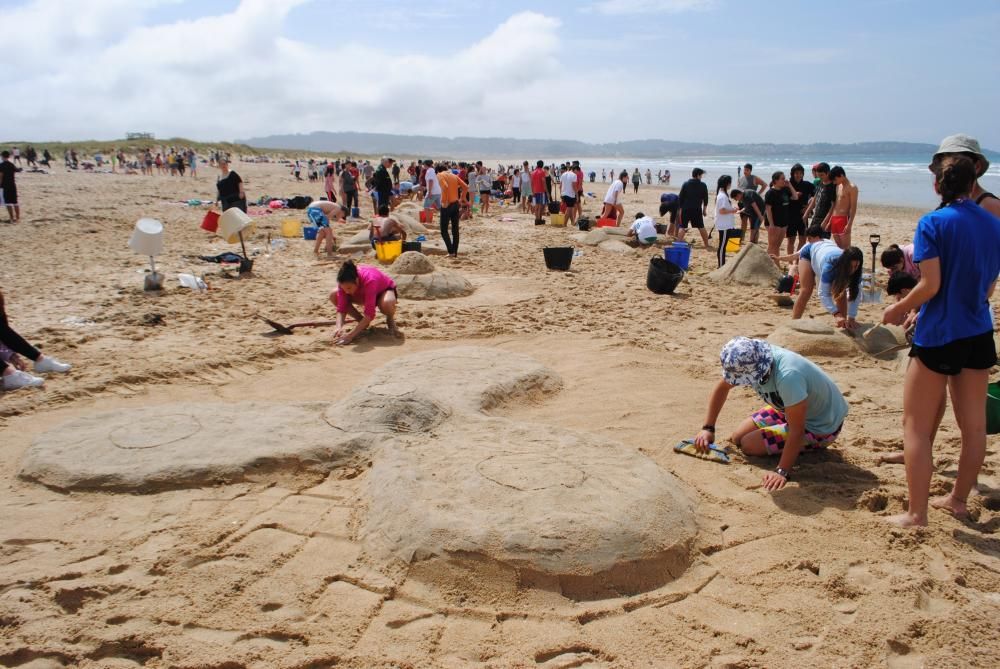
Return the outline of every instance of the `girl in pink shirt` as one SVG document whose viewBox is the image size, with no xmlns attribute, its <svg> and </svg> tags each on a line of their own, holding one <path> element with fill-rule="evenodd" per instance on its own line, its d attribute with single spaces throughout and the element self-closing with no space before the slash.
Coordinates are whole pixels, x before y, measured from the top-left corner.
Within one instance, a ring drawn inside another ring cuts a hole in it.
<svg viewBox="0 0 1000 669">
<path fill-rule="evenodd" d="M 371 324 L 376 314 L 376 306 L 385 315 L 388 329 L 393 336 L 400 336 L 394 318 L 397 304 L 396 285 L 392 279 L 375 267 L 367 266 L 356 266 L 353 261 L 348 260 L 342 266 L 337 274 L 338 289 L 330 293 L 330 300 L 337 308 L 336 327 L 333 337 L 338 345 L 345 345 L 350 343 Z M 357 321 L 357 325 L 349 333 L 344 333 L 345 315 L 349 314 Z M 358 310 L 354 305 L 363 305 L 363 315 Z"/>
</svg>

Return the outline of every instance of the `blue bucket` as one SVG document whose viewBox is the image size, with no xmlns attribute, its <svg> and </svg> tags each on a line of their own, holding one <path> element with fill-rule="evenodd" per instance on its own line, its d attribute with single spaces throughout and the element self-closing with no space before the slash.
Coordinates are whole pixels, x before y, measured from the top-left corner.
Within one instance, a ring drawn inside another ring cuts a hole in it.
<svg viewBox="0 0 1000 669">
<path fill-rule="evenodd" d="M 351 217 L 354 218 L 360 218 L 360 208 L 358 207 L 353 207 L 351 210 Z"/>
<path fill-rule="evenodd" d="M 303 238 L 306 240 L 315 240 L 317 235 L 318 227 L 309 226 L 305 226 L 302 228 Z"/>
<path fill-rule="evenodd" d="M 689 269 L 691 250 L 690 245 L 684 242 L 674 242 L 672 245 L 664 249 L 664 259 L 675 264 L 685 271 Z"/>
</svg>

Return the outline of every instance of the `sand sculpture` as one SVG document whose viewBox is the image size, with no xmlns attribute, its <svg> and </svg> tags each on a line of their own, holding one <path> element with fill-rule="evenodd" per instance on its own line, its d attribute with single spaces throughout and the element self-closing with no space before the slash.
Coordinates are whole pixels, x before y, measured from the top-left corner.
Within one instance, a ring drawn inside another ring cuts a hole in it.
<svg viewBox="0 0 1000 669">
<path fill-rule="evenodd" d="M 782 277 L 782 273 L 763 249 L 756 244 L 746 243 L 735 257 L 728 258 L 726 264 L 706 276 L 713 280 L 723 282 L 734 282 L 743 284 L 774 288 L 778 280 Z"/>
<path fill-rule="evenodd" d="M 367 552 L 426 576 L 429 584 L 444 570 L 507 572 L 512 588 L 530 586 L 557 590 L 574 599 L 593 599 L 648 591 L 679 577 L 691 563 L 698 528 L 691 498 L 673 476 L 636 451 L 601 437 L 487 415 L 489 410 L 512 400 L 543 397 L 561 388 L 560 377 L 530 357 L 485 348 L 457 347 L 411 355 L 375 370 L 367 381 L 338 403 L 289 404 L 173 405 L 114 411 L 68 422 L 39 437 L 25 455 L 20 477 L 61 489 L 131 490 L 140 492 L 293 474 L 318 482 L 326 473 L 360 456 L 373 462 L 367 477 L 367 508 L 358 536 Z"/>
<path fill-rule="evenodd" d="M 891 326 L 863 326 L 853 334 L 821 321 L 803 319 L 790 321 L 776 328 L 768 338 L 770 342 L 806 356 L 829 357 L 851 357 L 862 353 L 885 359 L 894 359 L 901 351 L 893 349 L 906 342 L 902 328 Z"/>
<path fill-rule="evenodd" d="M 422 253 L 412 251 L 401 254 L 388 270 L 396 283 L 399 295 L 404 298 L 420 300 L 444 299 L 469 295 L 474 291 L 473 285 L 457 272 L 438 268 Z"/>
</svg>

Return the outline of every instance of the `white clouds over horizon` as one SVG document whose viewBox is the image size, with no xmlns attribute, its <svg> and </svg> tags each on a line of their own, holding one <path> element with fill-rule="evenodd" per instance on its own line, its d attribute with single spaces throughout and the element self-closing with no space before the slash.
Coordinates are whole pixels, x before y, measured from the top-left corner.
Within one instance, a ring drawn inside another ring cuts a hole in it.
<svg viewBox="0 0 1000 669">
<path fill-rule="evenodd" d="M 718 4 L 716 0 L 601 0 L 589 6 L 586 10 L 608 15 L 623 15 L 669 13 L 674 13 L 690 11 L 702 11 L 714 8 Z"/>
</svg>

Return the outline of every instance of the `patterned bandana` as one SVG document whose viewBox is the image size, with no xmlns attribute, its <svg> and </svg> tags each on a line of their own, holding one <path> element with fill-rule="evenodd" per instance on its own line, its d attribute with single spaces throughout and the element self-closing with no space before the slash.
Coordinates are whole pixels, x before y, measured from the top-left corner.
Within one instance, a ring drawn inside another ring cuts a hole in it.
<svg viewBox="0 0 1000 669">
<path fill-rule="evenodd" d="M 731 385 L 738 385 L 751 386 L 761 383 L 769 374 L 774 360 L 770 345 L 762 340 L 752 339 L 744 337 L 736 337 L 725 344 L 721 351 L 720 356 L 724 380 Z"/>
</svg>

